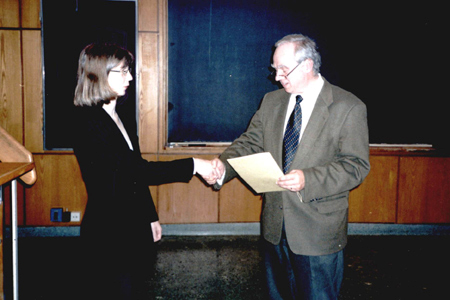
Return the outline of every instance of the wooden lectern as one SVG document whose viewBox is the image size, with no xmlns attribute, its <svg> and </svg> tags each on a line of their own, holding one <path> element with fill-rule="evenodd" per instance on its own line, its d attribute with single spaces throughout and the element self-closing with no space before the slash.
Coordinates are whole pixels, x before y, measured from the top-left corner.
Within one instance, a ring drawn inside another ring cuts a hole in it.
<svg viewBox="0 0 450 300">
<path fill-rule="evenodd" d="M 3 202 L 3 196 L 2 185 L 11 181 L 11 224 L 12 232 L 13 280 L 13 299 L 18 299 L 18 245 L 17 222 L 17 178 L 28 185 L 33 185 L 37 178 L 32 155 L 28 150 L 11 136 L 0 126 L 0 216 L 1 214 L 0 223 L 0 278 L 0 299 L 4 300 L 3 277 Z"/>
</svg>

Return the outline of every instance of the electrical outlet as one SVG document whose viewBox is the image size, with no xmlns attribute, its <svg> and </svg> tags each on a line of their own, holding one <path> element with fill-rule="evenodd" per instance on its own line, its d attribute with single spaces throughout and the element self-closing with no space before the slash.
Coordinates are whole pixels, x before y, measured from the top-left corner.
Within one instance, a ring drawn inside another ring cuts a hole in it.
<svg viewBox="0 0 450 300">
<path fill-rule="evenodd" d="M 71 212 L 71 217 L 70 221 L 73 222 L 80 222 L 81 220 L 81 216 L 80 212 Z"/>
</svg>

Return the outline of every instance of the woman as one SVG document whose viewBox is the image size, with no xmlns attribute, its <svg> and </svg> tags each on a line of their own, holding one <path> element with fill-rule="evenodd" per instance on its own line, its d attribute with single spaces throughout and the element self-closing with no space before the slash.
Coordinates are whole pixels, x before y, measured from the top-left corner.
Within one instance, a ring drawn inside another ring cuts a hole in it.
<svg viewBox="0 0 450 300">
<path fill-rule="evenodd" d="M 148 162 L 141 157 L 135 122 L 118 114 L 116 107 L 118 97 L 124 96 L 132 78 L 130 70 L 134 56 L 128 51 L 113 44 L 90 44 L 80 53 L 78 72 L 78 81 L 74 96 L 75 112 L 74 149 L 88 193 L 88 200 L 81 226 L 81 236 L 88 284 L 86 293 L 94 299 L 131 298 L 131 290 L 139 290 L 152 263 L 155 247 L 154 243 L 161 238 L 161 228 L 148 186 L 174 182 L 188 182 L 196 172 L 208 180 L 215 177 L 211 162 L 198 159 L 185 159 L 168 162 Z"/>
</svg>

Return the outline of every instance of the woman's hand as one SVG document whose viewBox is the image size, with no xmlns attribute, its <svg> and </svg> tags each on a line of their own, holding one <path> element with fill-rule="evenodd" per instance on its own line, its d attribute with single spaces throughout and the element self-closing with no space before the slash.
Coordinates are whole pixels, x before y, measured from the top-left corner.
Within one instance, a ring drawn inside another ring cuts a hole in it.
<svg viewBox="0 0 450 300">
<path fill-rule="evenodd" d="M 160 221 L 156 221 L 151 223 L 151 227 L 153 236 L 154 242 L 161 240 L 162 236 L 162 228 L 159 222 Z"/>
</svg>

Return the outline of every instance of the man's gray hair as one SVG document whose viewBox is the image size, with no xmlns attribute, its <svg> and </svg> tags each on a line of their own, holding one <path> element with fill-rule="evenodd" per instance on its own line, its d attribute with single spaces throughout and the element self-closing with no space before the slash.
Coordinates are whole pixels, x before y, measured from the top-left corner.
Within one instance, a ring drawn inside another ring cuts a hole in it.
<svg viewBox="0 0 450 300">
<path fill-rule="evenodd" d="M 315 75 L 320 74 L 321 58 L 320 54 L 317 49 L 316 43 L 310 38 L 301 34 L 292 34 L 284 37 L 275 43 L 275 47 L 279 46 L 286 43 L 291 43 L 295 44 L 295 58 L 298 63 L 302 62 L 304 60 L 310 58 L 313 62 L 313 70 Z"/>
</svg>

